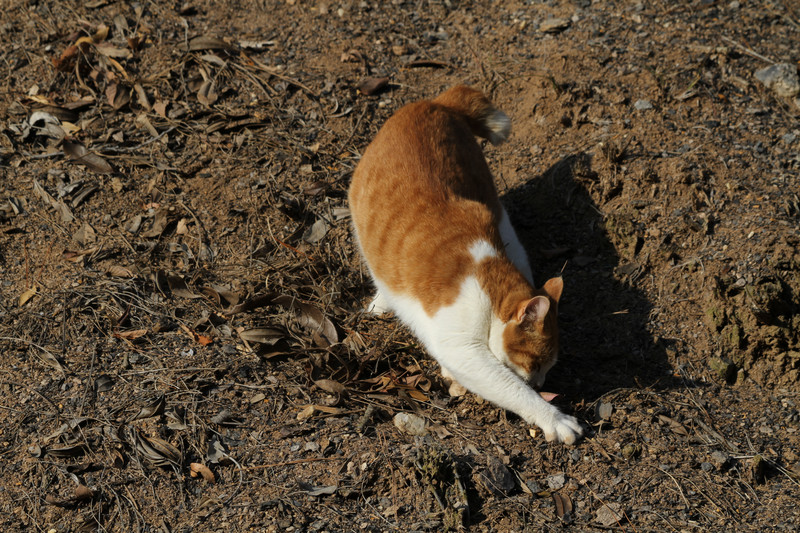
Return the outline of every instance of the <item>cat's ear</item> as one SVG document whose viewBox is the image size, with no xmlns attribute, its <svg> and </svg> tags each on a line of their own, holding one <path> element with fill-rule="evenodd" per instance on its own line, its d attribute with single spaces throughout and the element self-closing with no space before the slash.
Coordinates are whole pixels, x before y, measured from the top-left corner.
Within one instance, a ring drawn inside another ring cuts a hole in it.
<svg viewBox="0 0 800 533">
<path fill-rule="evenodd" d="M 545 283 L 543 288 L 550 298 L 556 302 L 558 302 L 561 296 L 563 289 L 563 277 L 556 277 L 550 279 Z"/>
<path fill-rule="evenodd" d="M 543 321 L 550 307 L 550 302 L 548 298 L 544 296 L 537 296 L 521 303 L 518 308 L 516 317 L 517 321 L 521 323 L 525 320 L 538 323 Z"/>
</svg>

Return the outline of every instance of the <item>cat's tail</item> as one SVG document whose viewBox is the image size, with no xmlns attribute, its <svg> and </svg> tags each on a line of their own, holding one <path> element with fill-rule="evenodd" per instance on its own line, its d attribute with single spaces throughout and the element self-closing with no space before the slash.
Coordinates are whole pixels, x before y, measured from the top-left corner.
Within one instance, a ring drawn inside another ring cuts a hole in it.
<svg viewBox="0 0 800 533">
<path fill-rule="evenodd" d="M 481 92 L 468 86 L 460 85 L 450 89 L 434 99 L 434 103 L 441 105 L 460 115 L 466 120 L 474 134 L 487 139 L 494 145 L 498 145 L 506 140 L 511 130 L 511 120 L 506 114 L 494 107 L 490 100 Z"/>
</svg>

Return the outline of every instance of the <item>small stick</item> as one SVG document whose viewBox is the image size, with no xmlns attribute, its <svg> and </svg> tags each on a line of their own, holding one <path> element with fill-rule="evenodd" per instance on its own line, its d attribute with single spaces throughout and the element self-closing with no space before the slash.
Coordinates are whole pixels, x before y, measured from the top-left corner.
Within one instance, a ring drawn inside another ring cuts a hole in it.
<svg viewBox="0 0 800 533">
<path fill-rule="evenodd" d="M 346 458 L 342 457 L 323 457 L 321 458 L 310 458 L 293 460 L 279 463 L 275 463 L 263 465 L 259 465 L 247 467 L 239 467 L 241 471 L 249 471 L 260 470 L 268 468 L 273 468 L 291 465 L 322 461 L 343 460 Z"/>
<path fill-rule="evenodd" d="M 772 60 L 733 40 L 725 36 L 721 36 L 723 40 L 735 46 L 753 57 L 761 60 L 766 62 L 770 64 L 775 64 L 775 61 Z"/>
</svg>

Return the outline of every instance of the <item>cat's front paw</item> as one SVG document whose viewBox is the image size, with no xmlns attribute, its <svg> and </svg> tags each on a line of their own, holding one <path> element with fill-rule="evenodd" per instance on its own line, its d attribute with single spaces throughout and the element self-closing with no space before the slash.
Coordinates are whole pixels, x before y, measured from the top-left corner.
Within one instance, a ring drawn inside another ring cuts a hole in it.
<svg viewBox="0 0 800 533">
<path fill-rule="evenodd" d="M 551 422 L 540 426 L 545 435 L 546 440 L 549 442 L 555 441 L 567 444 L 573 444 L 582 436 L 583 430 L 577 420 L 577 419 L 569 415 L 556 411 Z"/>
</svg>

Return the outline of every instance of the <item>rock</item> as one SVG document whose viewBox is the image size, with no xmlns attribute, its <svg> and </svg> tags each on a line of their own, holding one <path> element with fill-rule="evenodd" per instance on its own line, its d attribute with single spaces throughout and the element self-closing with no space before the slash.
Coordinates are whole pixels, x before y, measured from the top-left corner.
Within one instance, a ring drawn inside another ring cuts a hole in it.
<svg viewBox="0 0 800 533">
<path fill-rule="evenodd" d="M 550 490 L 554 491 L 562 488 L 566 483 L 566 477 L 564 473 L 560 473 L 558 474 L 552 475 L 546 478 L 545 482 L 546 482 Z"/>
<path fill-rule="evenodd" d="M 714 469 L 714 465 L 708 462 L 702 462 L 701 465 L 701 469 L 706 472 L 710 472 Z"/>
<path fill-rule="evenodd" d="M 617 503 L 609 503 L 602 506 L 596 513 L 596 521 L 605 527 L 610 527 L 619 524 L 623 519 L 621 511 L 621 505 Z"/>
<path fill-rule="evenodd" d="M 766 462 L 761 455 L 756 455 L 750 459 L 747 471 L 752 482 L 756 484 L 760 484 L 765 482 L 765 476 Z"/>
<path fill-rule="evenodd" d="M 785 144 L 789 145 L 793 144 L 796 140 L 797 138 L 797 134 L 793 132 L 791 132 L 784 134 L 781 138 L 781 139 Z"/>
<path fill-rule="evenodd" d="M 538 494 L 542 492 L 544 490 L 540 484 L 534 480 L 530 480 L 526 482 L 526 484 L 529 490 L 534 494 Z"/>
<path fill-rule="evenodd" d="M 641 448 L 638 444 L 632 443 L 627 443 L 621 450 L 622 455 L 624 459 L 628 460 L 639 455 L 641 452 Z"/>
<path fill-rule="evenodd" d="M 493 456 L 487 457 L 487 468 L 484 475 L 487 488 L 497 495 L 508 496 L 516 486 L 516 479 L 514 475 L 502 461 L 502 460 Z"/>
<path fill-rule="evenodd" d="M 640 99 L 641 100 L 637 100 L 634 104 L 634 108 L 637 110 L 642 111 L 652 109 L 653 107 L 652 103 L 648 100 Z"/>
<path fill-rule="evenodd" d="M 606 402 L 601 402 L 598 407 L 597 412 L 599 418 L 603 420 L 609 420 L 613 412 L 613 404 Z"/>
<path fill-rule="evenodd" d="M 728 464 L 729 459 L 728 455 L 721 451 L 717 450 L 712 453 L 709 459 L 709 462 L 718 469 L 720 470 Z"/>
<path fill-rule="evenodd" d="M 800 78 L 798 75 L 797 69 L 794 65 L 786 63 L 779 63 L 759 70 L 754 73 L 755 77 L 779 96 L 784 97 L 793 97 L 800 94 Z"/>
<path fill-rule="evenodd" d="M 426 427 L 426 423 L 424 419 L 416 415 L 407 413 L 397 413 L 393 419 L 394 425 L 400 430 L 411 435 L 420 436 L 424 436 L 428 434 Z"/>
<path fill-rule="evenodd" d="M 709 359 L 709 365 L 711 368 L 720 378 L 728 383 L 735 382 L 737 368 L 730 359 L 713 357 L 714 358 Z"/>
<path fill-rule="evenodd" d="M 559 33 L 567 28 L 571 25 L 571 21 L 569 19 L 561 18 L 548 18 L 541 23 L 539 27 L 539 31 L 546 33 Z"/>
</svg>

